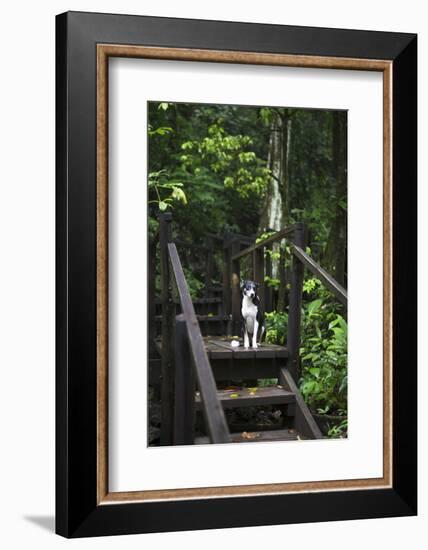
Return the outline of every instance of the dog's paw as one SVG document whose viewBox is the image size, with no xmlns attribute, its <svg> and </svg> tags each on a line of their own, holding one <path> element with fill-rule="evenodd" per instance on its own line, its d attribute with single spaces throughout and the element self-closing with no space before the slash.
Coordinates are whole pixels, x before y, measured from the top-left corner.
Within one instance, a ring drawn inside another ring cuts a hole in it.
<svg viewBox="0 0 428 550">
<path fill-rule="evenodd" d="M 253 345 L 253 349 L 257 349 L 258 348 L 258 344 L 256 343 L 254 344 Z"/>
</svg>

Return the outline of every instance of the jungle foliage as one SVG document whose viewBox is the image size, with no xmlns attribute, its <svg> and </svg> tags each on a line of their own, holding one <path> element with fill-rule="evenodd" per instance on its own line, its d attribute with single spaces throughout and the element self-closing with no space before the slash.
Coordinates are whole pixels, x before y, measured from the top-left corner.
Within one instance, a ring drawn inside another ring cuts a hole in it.
<svg viewBox="0 0 428 550">
<path fill-rule="evenodd" d="M 148 106 L 149 162 L 149 238 L 154 241 L 158 232 L 157 216 L 160 211 L 172 210 L 174 237 L 200 245 L 207 233 L 235 232 L 256 238 L 298 221 L 304 221 L 309 229 L 309 253 L 346 288 L 347 226 L 347 151 L 346 147 L 347 115 L 344 111 L 157 102 L 150 102 Z M 301 390 L 308 404 L 315 410 L 330 412 L 346 411 L 347 393 L 347 324 L 344 310 L 315 278 L 307 277 L 305 281 L 302 323 L 302 369 Z M 283 253 L 279 248 L 273 250 L 274 274 L 264 282 L 280 295 L 276 305 L 278 310 L 267 314 L 267 340 L 284 345 L 287 331 L 287 285 L 282 284 L 288 268 L 290 255 L 284 245 Z M 190 258 L 186 266 L 186 277 L 194 298 L 204 287 L 204 258 Z"/>
</svg>

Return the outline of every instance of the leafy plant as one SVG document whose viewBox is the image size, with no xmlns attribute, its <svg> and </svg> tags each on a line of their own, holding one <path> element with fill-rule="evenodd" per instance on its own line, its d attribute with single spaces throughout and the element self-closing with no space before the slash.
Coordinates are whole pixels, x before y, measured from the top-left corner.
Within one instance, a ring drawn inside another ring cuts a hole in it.
<svg viewBox="0 0 428 550">
<path fill-rule="evenodd" d="M 148 176 L 148 182 L 149 194 L 152 197 L 148 204 L 156 204 L 160 211 L 164 211 L 171 207 L 175 200 L 185 204 L 187 204 L 187 198 L 182 188 L 184 183 L 171 181 L 170 182 L 168 172 L 165 170 L 161 170 L 156 172 L 150 172 Z"/>
<path fill-rule="evenodd" d="M 288 321 L 288 314 L 284 312 L 275 312 L 265 313 L 266 335 L 266 342 L 280 345 L 284 345 L 286 341 Z"/>
<path fill-rule="evenodd" d="M 183 266 L 183 270 L 185 275 L 185 277 L 189 290 L 192 299 L 195 299 L 199 297 L 202 290 L 204 286 L 204 282 L 197 277 L 191 269 L 186 266 Z"/>
<path fill-rule="evenodd" d="M 229 133 L 225 130 L 223 118 L 219 118 L 208 127 L 207 134 L 202 139 L 185 141 L 181 146 L 183 153 L 180 158 L 183 168 L 199 176 L 204 169 L 209 171 L 215 176 L 217 180 L 222 179 L 225 188 L 230 188 L 236 190 L 242 198 L 246 198 L 253 194 L 260 196 L 264 193 L 270 176 L 270 171 L 266 166 L 265 162 L 258 158 L 255 152 L 250 149 L 253 144 L 253 139 L 247 135 Z"/>
<path fill-rule="evenodd" d="M 306 294 L 310 294 L 314 292 L 315 290 L 319 289 L 322 284 L 320 280 L 316 278 L 309 278 L 304 281 L 303 286 L 303 292 Z"/>
<path fill-rule="evenodd" d="M 273 289 L 277 290 L 279 289 L 280 281 L 279 279 L 270 277 L 269 276 L 265 276 L 264 281 L 267 287 L 273 288 Z"/>
<path fill-rule="evenodd" d="M 327 437 L 332 439 L 343 438 L 347 437 L 348 423 L 348 419 L 346 418 L 338 424 L 336 424 L 329 426 L 327 434 Z"/>
<path fill-rule="evenodd" d="M 270 232 L 266 232 L 262 233 L 257 237 L 255 242 L 258 243 L 259 243 L 265 240 L 276 233 L 275 231 L 268 231 Z M 271 251 L 267 251 L 265 252 L 269 252 Z"/>
<path fill-rule="evenodd" d="M 314 410 L 320 409 L 325 413 L 336 413 L 339 409 L 347 410 L 347 322 L 341 315 L 333 311 L 331 303 L 323 298 L 318 298 L 306 304 L 303 319 L 304 319 L 303 340 L 304 345 L 301 349 L 301 355 L 302 375 L 300 383 L 300 389 L 308 405 Z"/>
</svg>

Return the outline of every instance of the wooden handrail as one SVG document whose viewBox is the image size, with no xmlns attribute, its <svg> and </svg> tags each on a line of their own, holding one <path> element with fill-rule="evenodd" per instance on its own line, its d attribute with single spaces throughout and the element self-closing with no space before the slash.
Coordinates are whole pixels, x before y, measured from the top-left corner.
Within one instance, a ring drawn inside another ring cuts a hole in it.
<svg viewBox="0 0 428 550">
<path fill-rule="evenodd" d="M 261 241 L 250 246 L 236 254 L 231 257 L 232 261 L 238 260 L 248 255 L 261 248 L 269 245 L 278 240 L 281 240 L 291 233 L 295 231 L 296 226 L 292 225 L 285 228 L 266 238 Z"/>
<path fill-rule="evenodd" d="M 326 271 L 306 253 L 303 249 L 296 245 L 292 244 L 291 249 L 292 253 L 302 262 L 304 266 L 320 279 L 325 285 L 346 308 L 347 305 L 347 291 Z"/>
<path fill-rule="evenodd" d="M 206 351 L 199 325 L 176 247 L 175 243 L 168 243 L 168 251 L 171 265 L 175 280 L 184 318 L 186 325 L 191 357 L 194 366 L 202 403 L 207 429 L 212 443 L 223 443 L 232 442 L 222 406 L 218 400 L 216 384 Z"/>
</svg>

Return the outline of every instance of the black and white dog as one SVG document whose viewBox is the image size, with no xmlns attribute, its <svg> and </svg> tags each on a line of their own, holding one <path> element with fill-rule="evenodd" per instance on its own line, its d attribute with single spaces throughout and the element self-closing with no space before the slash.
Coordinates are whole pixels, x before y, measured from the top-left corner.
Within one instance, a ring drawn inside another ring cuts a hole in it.
<svg viewBox="0 0 428 550">
<path fill-rule="evenodd" d="M 252 281 L 244 280 L 241 283 L 242 298 L 241 303 L 241 311 L 243 326 L 244 348 L 250 348 L 250 339 L 251 337 L 252 348 L 256 349 L 258 347 L 257 338 L 259 333 L 260 335 L 258 342 L 260 344 L 265 330 L 264 317 L 260 301 L 257 292 L 259 284 Z"/>
</svg>

